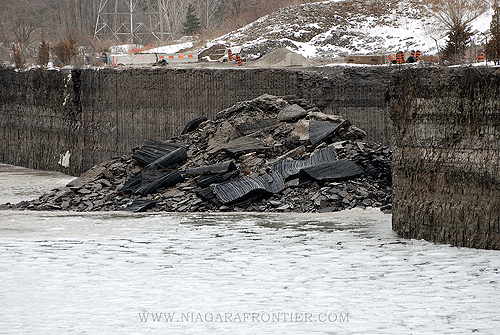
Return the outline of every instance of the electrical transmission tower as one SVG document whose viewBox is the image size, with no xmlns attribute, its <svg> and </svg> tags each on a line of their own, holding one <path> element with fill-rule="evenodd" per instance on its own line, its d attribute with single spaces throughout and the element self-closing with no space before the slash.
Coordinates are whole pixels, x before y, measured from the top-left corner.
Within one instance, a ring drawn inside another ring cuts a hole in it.
<svg viewBox="0 0 500 335">
<path fill-rule="evenodd" d="M 94 35 L 97 40 L 102 41 L 114 40 L 120 43 L 141 44 L 150 43 L 156 41 L 163 42 L 171 38 L 171 32 L 165 2 L 164 0 L 99 0 L 99 10 Z"/>
</svg>

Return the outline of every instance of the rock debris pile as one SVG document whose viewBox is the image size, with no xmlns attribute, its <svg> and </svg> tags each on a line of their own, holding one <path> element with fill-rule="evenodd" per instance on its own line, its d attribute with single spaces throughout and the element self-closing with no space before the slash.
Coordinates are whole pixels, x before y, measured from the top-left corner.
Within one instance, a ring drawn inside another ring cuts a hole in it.
<svg viewBox="0 0 500 335">
<path fill-rule="evenodd" d="M 197 119 L 190 122 L 179 137 L 164 141 L 150 141 L 127 156 L 117 158 L 94 167 L 63 187 L 32 201 L 18 203 L 10 208 L 41 210 L 106 211 L 121 210 L 137 212 L 152 211 L 198 212 L 203 211 L 310 212 L 336 211 L 358 207 L 378 207 L 385 211 L 391 211 L 391 153 L 388 147 L 362 141 L 366 133 L 338 116 L 323 113 L 308 101 L 291 96 L 280 97 L 264 95 L 253 100 L 241 102 L 217 114 L 215 120 Z"/>
</svg>

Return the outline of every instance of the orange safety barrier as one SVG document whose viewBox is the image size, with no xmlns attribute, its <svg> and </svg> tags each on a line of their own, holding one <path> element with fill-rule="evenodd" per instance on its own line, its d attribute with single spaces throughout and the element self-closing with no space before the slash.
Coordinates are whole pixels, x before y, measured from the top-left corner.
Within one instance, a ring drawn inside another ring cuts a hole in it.
<svg viewBox="0 0 500 335">
<path fill-rule="evenodd" d="M 228 52 L 228 59 L 229 61 L 233 61 L 234 60 L 233 57 L 231 49 L 229 49 Z"/>
<path fill-rule="evenodd" d="M 485 60 L 484 56 L 484 52 L 482 51 L 478 51 L 477 54 L 477 62 L 484 62 Z"/>
<path fill-rule="evenodd" d="M 241 66 L 242 64 L 242 60 L 239 54 L 237 54 L 236 57 L 236 61 L 238 66 Z"/>
<path fill-rule="evenodd" d="M 391 63 L 395 64 L 396 62 L 395 58 L 391 55 L 388 56 L 388 57 Z"/>
<path fill-rule="evenodd" d="M 421 53 L 418 49 L 416 52 L 415 58 L 417 62 L 418 62 L 421 55 Z"/>
<path fill-rule="evenodd" d="M 404 53 L 401 51 L 396 54 L 396 62 L 397 64 L 401 64 L 405 63 L 404 57 Z"/>
</svg>

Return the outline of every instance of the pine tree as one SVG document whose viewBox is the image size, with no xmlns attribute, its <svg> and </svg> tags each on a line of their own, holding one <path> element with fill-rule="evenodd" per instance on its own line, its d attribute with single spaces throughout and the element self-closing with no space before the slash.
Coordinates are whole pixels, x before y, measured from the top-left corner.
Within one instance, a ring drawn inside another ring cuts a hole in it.
<svg viewBox="0 0 500 335">
<path fill-rule="evenodd" d="M 470 38 L 472 35 L 469 25 L 464 24 L 455 27 L 447 32 L 448 40 L 446 45 L 443 51 L 443 59 L 451 62 L 456 64 L 461 62 L 464 58 L 465 52 L 468 46 Z"/>
<path fill-rule="evenodd" d="M 49 61 L 49 52 L 50 50 L 49 43 L 46 42 L 43 36 L 41 42 L 38 46 L 37 60 L 37 64 L 43 67 L 46 67 Z"/>
<path fill-rule="evenodd" d="M 186 18 L 186 22 L 183 23 L 184 28 L 183 30 L 183 34 L 188 35 L 190 35 L 199 33 L 201 28 L 200 24 L 200 20 L 194 13 L 195 9 L 193 5 L 189 3 Z"/>
<path fill-rule="evenodd" d="M 492 60 L 497 65 L 500 61 L 500 6 L 498 2 L 495 2 L 493 5 L 494 12 L 490 26 L 491 38 L 488 42 L 485 50 L 487 60 Z"/>
</svg>

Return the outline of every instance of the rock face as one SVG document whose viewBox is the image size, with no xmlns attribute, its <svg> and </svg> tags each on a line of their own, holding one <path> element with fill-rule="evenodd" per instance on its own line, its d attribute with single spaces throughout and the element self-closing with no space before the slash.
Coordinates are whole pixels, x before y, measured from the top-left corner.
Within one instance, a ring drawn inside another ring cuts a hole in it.
<svg viewBox="0 0 500 335">
<path fill-rule="evenodd" d="M 39 69 L 17 72 L 12 69 L 0 68 L 0 162 L 34 169 L 56 171 L 77 176 L 94 166 L 115 157 L 124 156 L 150 139 L 165 140 L 180 134 L 190 121 L 205 117 L 213 120 L 217 112 L 238 102 L 252 99 L 266 93 L 278 96 L 291 95 L 308 99 L 326 113 L 340 115 L 367 132 L 366 140 L 389 145 L 391 127 L 385 95 L 392 69 L 388 67 L 331 67 L 300 69 L 172 69 L 162 67 L 128 69 L 75 69 L 71 71 L 50 71 Z"/>
<path fill-rule="evenodd" d="M 499 139 L 500 135 L 500 75 L 497 69 L 479 68 L 424 68 L 406 70 L 396 75 L 390 87 L 391 113 L 395 128 L 393 148 L 393 189 L 394 199 L 393 228 L 399 235 L 410 238 L 419 238 L 461 246 L 492 249 L 500 249 L 500 163 Z"/>
<path fill-rule="evenodd" d="M 253 100 L 243 101 L 218 113 L 215 119 L 202 122 L 196 128 L 166 142 L 150 141 L 130 154 L 95 166 L 65 187 L 54 191 L 30 202 L 24 202 L 11 207 L 20 209 L 93 211 L 106 210 L 153 211 L 175 211 L 180 212 L 213 211 L 322 212 L 358 207 L 379 207 L 386 211 L 391 211 L 391 177 L 389 148 L 372 143 L 362 142 L 365 133 L 340 117 L 321 113 L 316 106 L 305 100 L 289 96 L 280 97 L 264 95 Z M 279 116 L 292 110 L 299 112 L 296 116 L 280 120 Z M 308 123 L 308 127 L 301 130 L 301 136 L 292 135 L 300 125 Z M 320 140 L 311 141 L 311 134 L 317 134 L 316 128 L 323 134 Z"/>
</svg>

